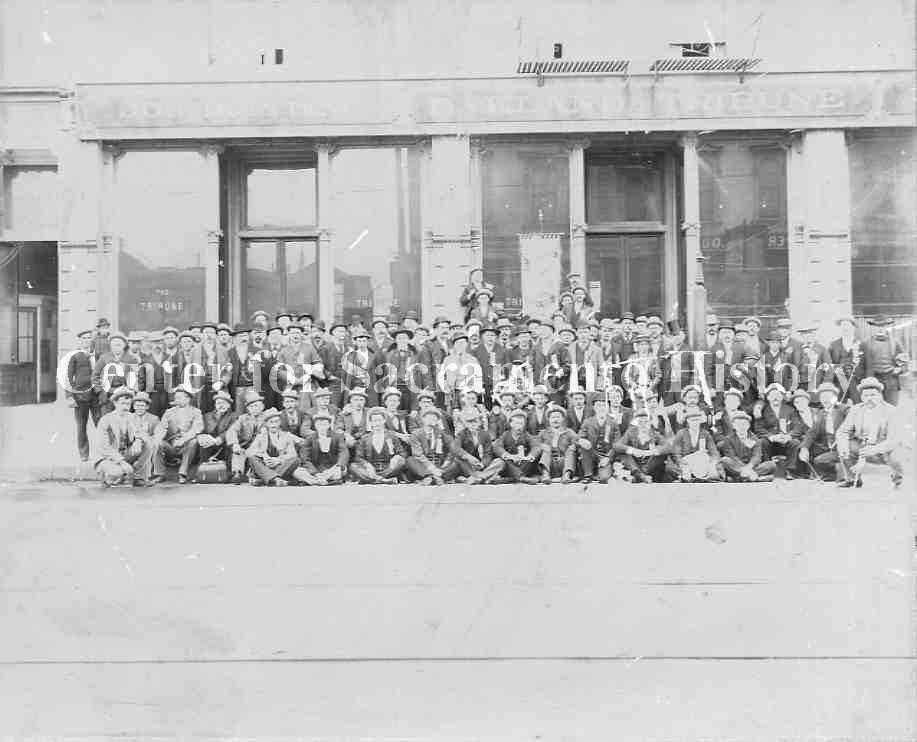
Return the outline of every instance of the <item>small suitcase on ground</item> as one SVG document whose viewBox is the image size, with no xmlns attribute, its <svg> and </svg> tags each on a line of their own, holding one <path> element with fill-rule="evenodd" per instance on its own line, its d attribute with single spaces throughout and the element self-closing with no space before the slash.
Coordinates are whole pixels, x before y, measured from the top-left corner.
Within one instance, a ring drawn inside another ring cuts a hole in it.
<svg viewBox="0 0 917 742">
<path fill-rule="evenodd" d="M 226 461 L 218 459 L 211 459 L 203 463 L 198 466 L 196 479 L 198 483 L 208 484 L 213 483 L 225 483 L 229 481 L 229 473 Z"/>
</svg>

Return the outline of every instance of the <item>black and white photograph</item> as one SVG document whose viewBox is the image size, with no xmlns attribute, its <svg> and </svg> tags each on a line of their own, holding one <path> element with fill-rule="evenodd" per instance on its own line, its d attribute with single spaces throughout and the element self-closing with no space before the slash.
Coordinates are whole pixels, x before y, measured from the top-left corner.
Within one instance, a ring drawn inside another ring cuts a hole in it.
<svg viewBox="0 0 917 742">
<path fill-rule="evenodd" d="M 917 14 L 914 0 L 622 0 L 0 0 L 0 741 L 536 742 L 915 742 L 917 723 Z"/>
</svg>

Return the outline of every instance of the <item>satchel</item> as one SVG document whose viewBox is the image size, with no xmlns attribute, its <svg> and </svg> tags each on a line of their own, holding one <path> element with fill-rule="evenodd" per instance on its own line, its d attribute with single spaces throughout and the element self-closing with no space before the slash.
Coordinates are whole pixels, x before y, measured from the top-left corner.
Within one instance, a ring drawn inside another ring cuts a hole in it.
<svg viewBox="0 0 917 742">
<path fill-rule="evenodd" d="M 213 458 L 198 465 L 196 480 L 200 483 L 206 484 L 215 483 L 225 483 L 229 481 L 229 473 L 226 460 Z"/>
</svg>

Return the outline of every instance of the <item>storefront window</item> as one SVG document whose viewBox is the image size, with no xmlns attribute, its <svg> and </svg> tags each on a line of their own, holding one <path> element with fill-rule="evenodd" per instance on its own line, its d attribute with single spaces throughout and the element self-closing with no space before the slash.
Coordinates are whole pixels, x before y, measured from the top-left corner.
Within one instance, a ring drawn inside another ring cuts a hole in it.
<svg viewBox="0 0 917 742">
<path fill-rule="evenodd" d="M 664 222 L 663 199 L 663 165 L 661 155 L 638 153 L 594 153 L 586 151 L 586 198 L 587 220 L 590 224 L 597 224 L 622 221 L 641 221 Z"/>
<path fill-rule="evenodd" d="M 522 143 L 488 143 L 482 156 L 483 204 L 483 266 L 486 280 L 495 286 L 495 307 L 511 315 L 535 310 L 524 306 L 523 296 L 533 296 L 540 284 L 556 289 L 561 283 L 561 276 L 568 270 L 569 252 L 569 161 L 567 151 L 557 143 L 526 142 Z M 554 238 L 560 243 L 559 256 L 555 266 L 539 261 L 523 260 L 520 244 L 520 235 L 545 236 L 544 240 L 527 240 L 527 244 L 546 248 L 545 255 L 553 255 L 549 242 Z"/>
<path fill-rule="evenodd" d="M 855 137 L 849 147 L 851 195 L 852 285 L 854 311 L 858 314 L 872 315 L 876 314 L 907 315 L 914 313 L 915 249 L 917 242 L 917 191 L 915 187 L 915 147 L 913 136 Z"/>
<path fill-rule="evenodd" d="M 743 317 L 749 314 L 773 315 L 783 313 L 788 295 L 788 250 L 786 212 L 786 172 L 784 151 L 776 145 L 761 145 L 739 142 L 705 144 L 699 148 L 700 172 L 701 250 L 706 260 L 703 267 L 710 310 L 727 317 Z"/>
<path fill-rule="evenodd" d="M 257 310 L 274 311 L 279 308 L 285 308 L 294 313 L 310 313 L 314 315 L 317 309 L 317 278 L 316 244 L 314 240 L 245 240 L 246 312 L 247 317 Z"/>
<path fill-rule="evenodd" d="M 28 239 L 41 239 L 43 235 L 54 235 L 57 227 L 57 179 L 55 167 L 35 167 L 5 166 L 3 170 L 4 208 L 3 213 L 5 229 L 14 231 Z"/>
<path fill-rule="evenodd" d="M 206 182 L 203 159 L 197 152 L 127 152 L 117 162 L 115 226 L 116 239 L 120 239 L 119 276 L 120 328 L 127 330 L 152 330 L 171 324 L 180 326 L 205 318 L 205 272 L 203 257 L 206 241 L 204 218 L 213 195 L 202 191 L 201 184 Z"/>
<path fill-rule="evenodd" d="M 314 167 L 300 166 L 302 167 L 254 167 L 248 171 L 246 181 L 246 224 L 250 227 L 265 227 L 314 225 L 316 221 L 316 171 Z"/>
<path fill-rule="evenodd" d="M 359 315 L 367 325 L 373 316 L 384 316 L 394 311 L 402 315 L 408 311 L 421 312 L 421 229 L 419 201 L 420 187 L 420 158 L 416 148 L 342 149 L 331 160 L 334 248 L 335 315 L 349 322 L 352 315 Z"/>
</svg>

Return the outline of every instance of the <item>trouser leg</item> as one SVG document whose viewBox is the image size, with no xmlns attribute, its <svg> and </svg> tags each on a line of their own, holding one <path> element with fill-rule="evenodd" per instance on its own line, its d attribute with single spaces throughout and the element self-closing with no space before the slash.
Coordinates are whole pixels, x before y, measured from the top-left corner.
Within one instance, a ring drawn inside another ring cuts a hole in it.
<svg viewBox="0 0 917 742">
<path fill-rule="evenodd" d="M 125 468 L 120 463 L 106 459 L 98 462 L 95 468 L 102 482 L 109 485 L 116 485 L 122 482 L 126 474 Z"/>
<path fill-rule="evenodd" d="M 745 465 L 742 461 L 736 458 L 727 456 L 722 458 L 721 461 L 723 467 L 727 475 L 731 479 L 739 480 L 742 479 L 741 472 Z"/>
<path fill-rule="evenodd" d="M 503 459 L 496 457 L 485 466 L 481 472 L 481 476 L 485 481 L 492 479 L 500 474 L 503 469 Z"/>
<path fill-rule="evenodd" d="M 386 470 L 382 474 L 382 478 L 388 478 L 397 477 L 405 471 L 406 467 L 406 459 L 402 456 L 397 454 L 392 457 Z"/>
<path fill-rule="evenodd" d="M 165 476 L 167 468 L 167 458 L 174 457 L 177 453 L 177 449 L 167 442 L 163 440 L 156 445 L 153 455 L 153 473 L 157 476 Z"/>
<path fill-rule="evenodd" d="M 429 469 L 428 465 L 413 456 L 409 456 L 406 460 L 406 469 L 419 480 L 432 475 Z"/>
<path fill-rule="evenodd" d="M 86 461 L 89 457 L 89 442 L 87 428 L 90 412 L 90 402 L 88 401 L 76 401 L 74 411 L 76 427 L 78 452 L 81 460 Z"/>
<path fill-rule="evenodd" d="M 349 468 L 351 475 L 355 477 L 360 483 L 377 483 L 382 477 L 375 470 L 373 466 L 368 462 L 355 461 L 351 463 Z"/>
<path fill-rule="evenodd" d="M 251 455 L 247 457 L 248 463 L 256 477 L 266 484 L 270 482 L 278 475 L 276 469 L 269 466 L 258 456 Z"/>
<path fill-rule="evenodd" d="M 247 459 L 247 455 L 244 449 L 241 453 L 232 452 L 230 460 L 231 468 L 232 473 L 244 474 L 246 469 Z"/>
<path fill-rule="evenodd" d="M 99 421 L 103 415 L 102 408 L 97 399 L 90 400 L 89 407 L 90 415 L 94 426 L 97 426 Z"/>
<path fill-rule="evenodd" d="M 813 469 L 821 476 L 826 479 L 831 479 L 835 477 L 837 466 L 839 462 L 838 454 L 836 450 L 830 450 L 817 454 L 811 461 Z"/>
<path fill-rule="evenodd" d="M 132 464 L 133 470 L 133 479 L 139 481 L 146 481 L 149 475 L 150 465 L 153 452 L 152 445 L 143 440 L 141 451 L 134 456 L 125 457 L 127 461 Z"/>
<path fill-rule="evenodd" d="M 198 449 L 197 441 L 193 439 L 184 444 L 180 449 L 181 457 L 179 469 L 179 474 L 187 476 L 190 466 L 194 462 Z"/>
<path fill-rule="evenodd" d="M 595 471 L 597 460 L 597 456 L 593 450 L 580 449 L 577 447 L 579 454 L 579 459 L 581 464 L 582 474 L 585 477 L 594 477 L 596 473 Z"/>
</svg>

